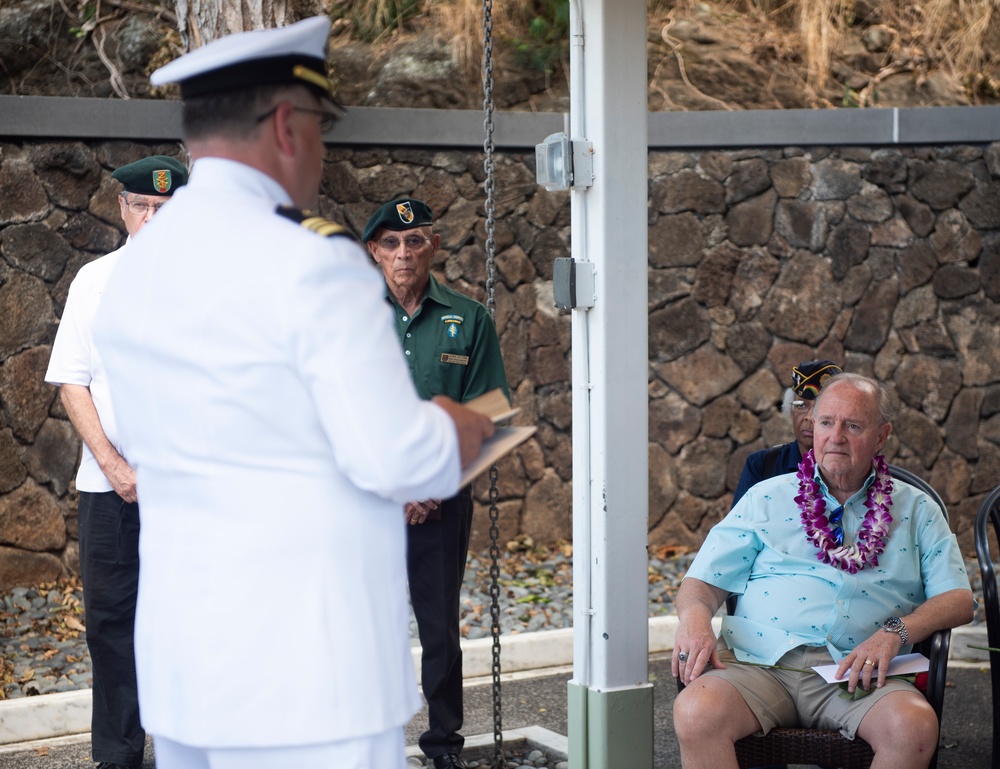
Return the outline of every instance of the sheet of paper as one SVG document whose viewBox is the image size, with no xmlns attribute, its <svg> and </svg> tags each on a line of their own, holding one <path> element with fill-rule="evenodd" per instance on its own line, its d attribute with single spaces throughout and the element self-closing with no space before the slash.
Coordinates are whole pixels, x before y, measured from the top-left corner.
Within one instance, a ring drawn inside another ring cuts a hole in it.
<svg viewBox="0 0 1000 769">
<path fill-rule="evenodd" d="M 478 457 L 469 464 L 463 471 L 460 486 L 464 487 L 483 472 L 487 470 L 500 459 L 526 440 L 538 430 L 536 426 L 508 426 L 497 428 L 493 436 L 483 443 Z"/>
<path fill-rule="evenodd" d="M 910 675 L 929 670 L 929 659 L 921 653 L 912 653 L 898 656 L 891 661 L 887 675 Z M 834 665 L 817 666 L 812 668 L 829 683 L 840 683 L 847 680 L 849 674 L 841 679 L 834 678 L 839 665 Z"/>
<path fill-rule="evenodd" d="M 520 408 L 512 408 L 500 387 L 462 404 L 467 407 L 490 418 L 494 424 L 508 420 L 520 412 Z"/>
</svg>

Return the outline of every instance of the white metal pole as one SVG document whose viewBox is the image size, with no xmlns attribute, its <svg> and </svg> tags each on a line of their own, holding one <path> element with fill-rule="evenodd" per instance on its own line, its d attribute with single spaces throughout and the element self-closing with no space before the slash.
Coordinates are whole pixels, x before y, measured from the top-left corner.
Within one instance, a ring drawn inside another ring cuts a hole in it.
<svg viewBox="0 0 1000 769">
<path fill-rule="evenodd" d="M 652 689 L 648 682 L 647 537 L 648 500 L 647 455 L 647 253 L 646 4 L 640 0 L 589 0 L 571 4 L 571 93 L 571 139 L 588 140 L 594 147 L 594 183 L 590 188 L 576 187 L 571 194 L 573 258 L 594 264 L 596 301 L 592 309 L 573 311 L 574 438 L 574 678 L 570 683 L 570 759 L 573 769 L 649 769 L 652 765 Z M 588 419 L 576 419 L 585 409 Z"/>
<path fill-rule="evenodd" d="M 572 325 L 573 499 L 574 669 L 573 680 L 585 687 L 590 684 L 590 620 L 592 613 L 590 590 L 591 531 L 590 512 L 591 487 L 590 464 L 590 387 L 588 307 L 572 311 Z M 583 50 L 584 46 L 583 21 L 578 0 L 572 0 L 570 42 L 570 138 L 585 137 L 584 111 L 585 87 L 583 75 Z M 573 258 L 581 262 L 589 261 L 586 243 L 586 208 L 583 197 L 586 192 L 571 192 L 571 241 Z"/>
</svg>

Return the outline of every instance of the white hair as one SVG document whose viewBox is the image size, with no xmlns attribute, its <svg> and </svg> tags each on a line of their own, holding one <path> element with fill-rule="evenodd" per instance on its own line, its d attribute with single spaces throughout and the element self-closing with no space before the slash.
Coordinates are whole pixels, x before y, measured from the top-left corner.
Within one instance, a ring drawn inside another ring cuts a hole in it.
<svg viewBox="0 0 1000 769">
<path fill-rule="evenodd" d="M 876 415 L 879 421 L 879 425 L 890 424 L 893 416 L 893 408 L 886 388 L 879 382 L 872 378 L 853 373 L 844 372 L 832 378 L 820 391 L 820 395 L 826 392 L 832 384 L 843 385 L 848 385 L 875 398 Z"/>
<path fill-rule="evenodd" d="M 781 406 L 781 411 L 787 415 L 791 415 L 791 405 L 793 401 L 797 399 L 797 396 L 792 388 L 786 388 Z"/>
</svg>

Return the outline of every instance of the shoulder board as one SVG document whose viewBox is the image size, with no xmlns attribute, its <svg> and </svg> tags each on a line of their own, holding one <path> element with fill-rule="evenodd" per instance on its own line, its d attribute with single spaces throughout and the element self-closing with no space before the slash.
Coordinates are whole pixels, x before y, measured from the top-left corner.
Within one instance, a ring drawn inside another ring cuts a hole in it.
<svg viewBox="0 0 1000 769">
<path fill-rule="evenodd" d="M 353 239 L 353 234 L 344 226 L 316 215 L 311 212 L 304 211 L 290 206 L 278 206 L 276 210 L 279 215 L 283 216 L 324 237 L 345 236 Z"/>
</svg>

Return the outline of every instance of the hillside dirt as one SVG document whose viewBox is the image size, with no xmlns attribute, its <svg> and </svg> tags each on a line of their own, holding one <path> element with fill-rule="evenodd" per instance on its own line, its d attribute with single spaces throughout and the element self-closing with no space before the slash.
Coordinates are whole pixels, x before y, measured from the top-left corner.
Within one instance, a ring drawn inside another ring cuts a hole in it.
<svg viewBox="0 0 1000 769">
<path fill-rule="evenodd" d="M 824 108 L 851 106 L 945 106 L 998 102 L 989 72 L 984 70 L 975 81 L 936 62 L 931 54 L 901 45 L 896 30 L 879 22 L 877 4 L 856 0 L 854 26 L 844 32 L 830 61 L 830 74 L 822 86 L 811 86 L 799 43 L 789 26 L 732 10 L 738 2 L 660 3 L 668 9 L 650 17 L 647 30 L 649 110 L 692 110 Z M 63 4 L 42 0 L 4 0 L 0 9 L 0 94 L 125 98 L 174 97 L 173 92 L 152 93 L 147 79 L 150 71 L 176 55 L 180 40 L 170 15 L 150 2 L 116 0 L 98 25 L 82 25 Z M 400 31 L 373 45 L 353 39 L 348 25 L 337 24 L 331 46 L 331 58 L 342 102 L 347 106 L 416 107 L 447 109 L 480 109 L 483 96 L 477 60 L 464 66 L 453 61 L 452 46 L 456 39 L 434 17 L 417 17 Z M 568 111 L 567 54 L 556 57 L 549 71 L 522 64 L 515 51 L 517 41 L 498 39 L 495 44 L 495 105 L 501 110 Z"/>
</svg>

